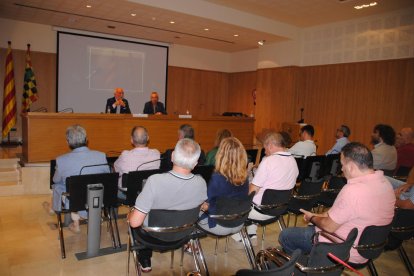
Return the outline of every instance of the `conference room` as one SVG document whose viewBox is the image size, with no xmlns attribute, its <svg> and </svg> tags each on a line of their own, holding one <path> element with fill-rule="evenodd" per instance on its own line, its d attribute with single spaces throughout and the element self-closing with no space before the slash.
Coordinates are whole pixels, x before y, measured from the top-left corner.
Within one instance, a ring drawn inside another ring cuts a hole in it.
<svg viewBox="0 0 414 276">
<path fill-rule="evenodd" d="M 390 125 L 399 134 L 401 129 L 414 127 L 414 34 L 414 2 L 407 0 L 370 2 L 361 0 L 330 1 L 194 0 L 67 1 L 5 0 L 0 3 L 0 22 L 3 38 L 0 42 L 0 77 L 5 83 L 2 98 L 2 142 L 0 146 L 0 240 L 0 275 L 51 274 L 71 275 L 104 273 L 115 275 L 125 274 L 127 260 L 128 226 L 126 216 L 129 210 L 127 206 L 120 207 L 117 214 L 121 248 L 112 249 L 113 243 L 106 218 L 102 224 L 99 256 L 81 259 L 76 254 L 87 252 L 87 223 L 81 223 L 81 234 L 76 234 L 63 227 L 66 256 L 62 258 L 56 214 L 50 217 L 41 204 L 49 201 L 52 194 L 53 175 L 51 161 L 71 151 L 65 138 L 68 126 L 79 124 L 86 130 L 89 148 L 104 153 L 111 164 L 126 150 L 131 150 L 131 128 L 144 125 L 149 135 L 148 147 L 163 153 L 176 146 L 179 127 L 188 123 L 194 130 L 194 138 L 206 154 L 216 146 L 215 141 L 218 130 L 227 129 L 238 139 L 249 154 L 249 160 L 259 165 L 265 136 L 272 131 L 289 133 L 291 140 L 290 147 L 300 140 L 301 126 L 313 125 L 316 156 L 325 156 L 335 143 L 338 128 L 344 124 L 352 130 L 348 141 L 361 143 L 371 149 L 373 128 L 379 124 Z M 216 256 L 215 237 L 199 238 L 210 275 L 233 275 L 240 269 L 253 268 L 242 246 L 230 239 L 227 252 L 226 239 L 220 239 Z M 183 266 L 180 266 L 180 250 L 176 250 L 173 268 L 170 268 L 170 254 L 154 252 L 150 275 L 183 274 L 195 270 L 193 258 L 185 253 Z M 379 275 L 410 275 L 397 250 L 382 253 L 374 262 Z M 267 226 L 262 243 L 262 227 L 258 228 L 253 247 L 256 255 L 261 249 L 280 246 L 278 239 L 281 230 L 277 222 Z M 114 97 L 117 87 L 123 90 L 123 104 L 127 101 L 130 111 L 126 113 L 108 110 L 107 101 Z M 145 105 L 152 102 L 153 92 L 157 92 L 157 100 L 166 110 L 160 114 L 144 114 Z M 402 243 L 410 260 L 414 255 L 413 239 Z M 10 63 L 13 67 L 15 92 L 10 89 Z M 303 227 L 307 225 L 301 214 L 296 223 Z M 369 269 L 363 268 L 359 272 L 370 276 Z M 332 167 L 327 168 L 322 171 L 332 174 Z M 132 260 L 129 273 L 135 273 Z M 342 274 L 353 274 L 347 268 Z M 290 227 L 295 223 L 291 215 Z M 334 173 L 342 176 L 339 168 Z M 335 164 L 340 165 L 338 154 Z M 27 79 L 28 70 L 33 74 Z"/>
</svg>

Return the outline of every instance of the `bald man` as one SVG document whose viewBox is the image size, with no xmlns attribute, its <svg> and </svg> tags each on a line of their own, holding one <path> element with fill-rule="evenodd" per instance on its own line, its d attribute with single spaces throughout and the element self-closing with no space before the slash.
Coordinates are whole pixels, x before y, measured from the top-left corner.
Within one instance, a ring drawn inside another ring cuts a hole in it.
<svg viewBox="0 0 414 276">
<path fill-rule="evenodd" d="M 114 91 L 114 97 L 108 99 L 106 105 L 105 112 L 108 113 L 125 114 L 129 114 L 131 113 L 128 102 L 124 97 L 124 90 L 121 88 L 116 88 Z"/>
<path fill-rule="evenodd" d="M 400 166 L 409 167 L 409 168 L 414 166 L 414 132 L 412 128 L 402 128 L 398 134 L 397 135 L 396 143 L 397 149 L 397 171 Z"/>
</svg>

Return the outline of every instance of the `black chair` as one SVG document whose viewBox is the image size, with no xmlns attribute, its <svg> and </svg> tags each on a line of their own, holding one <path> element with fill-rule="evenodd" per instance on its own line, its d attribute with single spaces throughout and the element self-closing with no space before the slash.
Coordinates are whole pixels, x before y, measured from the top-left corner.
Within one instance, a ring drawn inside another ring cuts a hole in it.
<svg viewBox="0 0 414 276">
<path fill-rule="evenodd" d="M 246 153 L 248 158 L 248 163 L 251 162 L 255 163 L 258 152 L 258 149 L 246 149 Z"/>
<path fill-rule="evenodd" d="M 152 175 L 155 174 L 163 173 L 164 171 L 160 169 L 154 169 L 154 170 L 132 171 L 126 174 L 123 174 L 122 179 L 122 187 L 127 188 L 126 195 L 126 200 L 122 203 L 125 205 L 130 206 L 134 206 L 136 200 L 138 195 L 142 190 L 144 182 Z"/>
<path fill-rule="evenodd" d="M 197 175 L 201 175 L 208 185 L 210 179 L 215 167 L 210 165 L 197 165 L 192 171 L 193 174 Z"/>
<path fill-rule="evenodd" d="M 282 216 L 287 213 L 288 203 L 291 198 L 292 194 L 292 190 L 280 190 L 266 189 L 264 192 L 261 203 L 260 205 L 253 204 L 253 208 L 260 213 L 274 217 L 266 220 L 257 220 L 248 218 L 245 225 L 256 224 L 261 225 L 263 229 L 262 234 L 262 245 L 264 241 L 266 226 L 271 224 L 277 221 L 281 230 L 287 227 L 286 226 Z"/>
<path fill-rule="evenodd" d="M 320 176 L 323 177 L 327 177 L 340 175 L 342 167 L 340 161 L 340 154 L 331 154 L 326 156 L 324 163 L 320 172 Z"/>
<path fill-rule="evenodd" d="M 53 189 L 52 186 L 53 185 L 54 185 L 53 179 L 54 173 L 55 175 L 56 165 L 56 160 L 50 160 L 50 187 L 51 191 Z"/>
<path fill-rule="evenodd" d="M 62 258 L 66 258 L 63 233 L 62 214 L 81 211 L 86 209 L 85 207 L 87 203 L 87 185 L 100 183 L 104 186 L 103 203 L 103 207 L 104 215 L 108 218 L 109 228 L 111 235 L 113 246 L 114 248 L 122 246 L 120 240 L 116 214 L 114 210 L 117 206 L 118 175 L 118 173 L 104 173 L 100 174 L 77 175 L 66 178 L 66 191 L 68 192 L 61 194 L 69 200 L 69 207 L 67 210 L 62 202 L 62 211 L 56 212 L 57 218 L 60 242 Z M 115 227 L 115 233 L 113 232 Z"/>
<path fill-rule="evenodd" d="M 343 187 L 347 182 L 346 178 L 343 177 L 333 176 L 328 180 L 327 187 L 322 190 L 319 197 L 317 199 L 318 208 L 321 207 L 332 207 L 333 204 L 337 196 Z"/>
<path fill-rule="evenodd" d="M 323 177 L 324 176 L 320 174 L 323 172 L 323 166 L 325 162 L 326 156 L 324 155 L 320 155 L 322 156 L 308 156 L 306 159 L 300 158 L 295 157 L 298 166 L 299 172 L 299 174 L 297 178 L 297 182 L 300 182 L 304 180 L 310 181 L 309 180 L 314 182 L 317 181 Z"/>
<path fill-rule="evenodd" d="M 289 276 L 293 275 L 296 263 L 301 255 L 301 251 L 298 249 L 293 252 L 289 260 L 286 263 L 285 256 L 287 256 L 277 249 L 273 250 L 262 250 L 257 254 L 256 259 L 257 266 L 260 270 L 241 269 L 236 272 L 236 276 L 260 276 L 264 275 L 269 276 Z M 276 266 L 276 269 L 271 267 Z"/>
<path fill-rule="evenodd" d="M 329 253 L 344 261 L 349 259 L 351 248 L 357 236 L 358 232 L 357 228 L 353 228 L 344 241 L 323 231 L 315 233 L 314 244 L 308 256 L 302 256 L 296 264 L 295 275 L 319 275 L 321 274 L 329 276 L 340 276 L 344 268 L 343 265 L 330 258 L 328 254 Z M 323 235 L 334 242 L 319 242 L 318 240 L 320 235 Z"/>
<path fill-rule="evenodd" d="M 391 229 L 391 224 L 387 225 L 381 226 L 369 226 L 364 229 L 359 240 L 358 245 L 353 247 L 357 250 L 360 255 L 369 260 L 365 263 L 361 264 L 349 263 L 349 264 L 356 269 L 367 267 L 371 275 L 378 275 L 373 260 L 379 257 L 383 251 L 387 241 L 387 238 Z"/>
<path fill-rule="evenodd" d="M 233 198 L 221 197 L 216 200 L 216 212 L 213 214 L 207 213 L 209 217 L 214 219 L 218 225 L 228 228 L 236 228 L 242 226 L 239 232 L 244 232 L 239 234 L 245 238 L 249 239 L 245 229 L 244 224 L 248 216 L 251 209 L 251 204 L 255 193 L 251 193 L 250 195 L 243 199 Z M 226 235 L 219 235 L 208 230 L 200 227 L 198 228 L 210 236 L 216 237 L 215 251 L 215 255 L 217 255 L 218 241 L 219 238 L 226 237 L 226 246 L 225 252 L 227 252 L 228 246 L 228 237 L 237 232 L 230 233 Z M 249 245 L 251 245 L 250 240 L 244 240 L 243 242 L 248 260 L 252 266 L 254 260 L 254 253 Z"/>
<path fill-rule="evenodd" d="M 412 168 L 411 167 L 399 166 L 397 170 L 393 173 L 393 178 L 400 180 L 405 182 L 406 181 L 409 174 Z"/>
<path fill-rule="evenodd" d="M 403 241 L 411 239 L 414 237 L 414 210 L 397 208 L 395 213 L 389 238 L 389 241 L 394 240 L 399 246 L 397 247 L 399 255 L 405 266 L 410 275 L 414 275 L 414 269 L 412 264 L 402 244 Z"/>
<path fill-rule="evenodd" d="M 146 248 L 161 252 L 172 251 L 181 248 L 190 241 L 191 247 L 196 269 L 199 273 L 201 271 L 200 266 L 200 261 L 206 274 L 208 275 L 208 271 L 200 243 L 197 237 L 192 234 L 196 227 L 196 223 L 198 219 L 200 207 L 198 205 L 196 208 L 185 210 L 151 210 L 148 214 L 148 227 L 143 226 L 135 228 L 129 227 L 128 236 L 127 255 L 127 274 L 129 274 L 130 258 L 130 254 L 133 254 L 134 261 L 137 274 L 141 276 L 140 264 L 138 258 L 139 250 Z M 171 258 L 171 267 L 173 262 L 173 258 Z"/>
<path fill-rule="evenodd" d="M 288 219 L 287 226 L 289 226 L 290 220 L 290 214 L 295 214 L 295 227 L 297 223 L 297 216 L 302 214 L 299 209 L 304 209 L 309 211 L 316 206 L 317 200 L 320 195 L 324 181 L 322 178 L 320 181 L 314 182 L 306 180 L 302 181 L 296 192 L 294 192 L 293 197 L 289 200 L 288 207 Z"/>
</svg>

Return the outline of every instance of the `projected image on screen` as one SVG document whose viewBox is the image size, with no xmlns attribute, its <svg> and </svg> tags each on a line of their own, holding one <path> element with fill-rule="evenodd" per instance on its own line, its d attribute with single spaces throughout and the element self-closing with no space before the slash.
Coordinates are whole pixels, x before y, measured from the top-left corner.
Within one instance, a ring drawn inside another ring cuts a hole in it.
<svg viewBox="0 0 414 276">
<path fill-rule="evenodd" d="M 152 91 L 158 92 L 160 101 L 167 105 L 165 101 L 166 97 L 167 66 L 168 60 L 168 46 L 146 44 L 142 43 L 63 32 L 58 32 L 58 59 L 57 112 L 71 107 L 75 113 L 100 113 L 105 112 L 107 99 L 114 96 L 114 89 L 118 87 L 123 88 L 132 113 L 142 113 L 145 103 L 150 100 L 150 95 Z"/>
<path fill-rule="evenodd" d="M 89 52 L 90 52 L 89 59 L 89 89 L 103 91 L 111 90 L 112 92 L 113 83 L 123 83 L 123 89 L 133 93 L 143 93 L 144 73 L 145 53 L 141 52 L 121 50 L 112 48 L 106 48 L 90 47 Z"/>
</svg>

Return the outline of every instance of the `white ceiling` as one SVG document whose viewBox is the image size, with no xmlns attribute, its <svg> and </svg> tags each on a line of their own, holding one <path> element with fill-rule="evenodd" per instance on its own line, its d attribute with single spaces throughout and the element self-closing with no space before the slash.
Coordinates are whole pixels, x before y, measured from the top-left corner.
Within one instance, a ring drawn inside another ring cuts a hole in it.
<svg viewBox="0 0 414 276">
<path fill-rule="evenodd" d="M 393 11 L 410 7 L 414 7 L 414 0 L 376 0 L 377 5 L 368 9 L 356 10 L 353 6 L 369 3 L 375 0 L 220 0 L 66 0 L 0 0 L 0 17 L 55 26 L 164 42 L 229 52 L 234 52 L 258 47 L 257 41 L 264 40 L 269 43 L 293 39 L 297 36 L 301 28 L 347 20 Z M 85 8 L 88 3 L 92 8 Z M 175 20 L 175 25 L 169 22 Z M 135 18 L 130 14 L 135 13 Z"/>
</svg>

